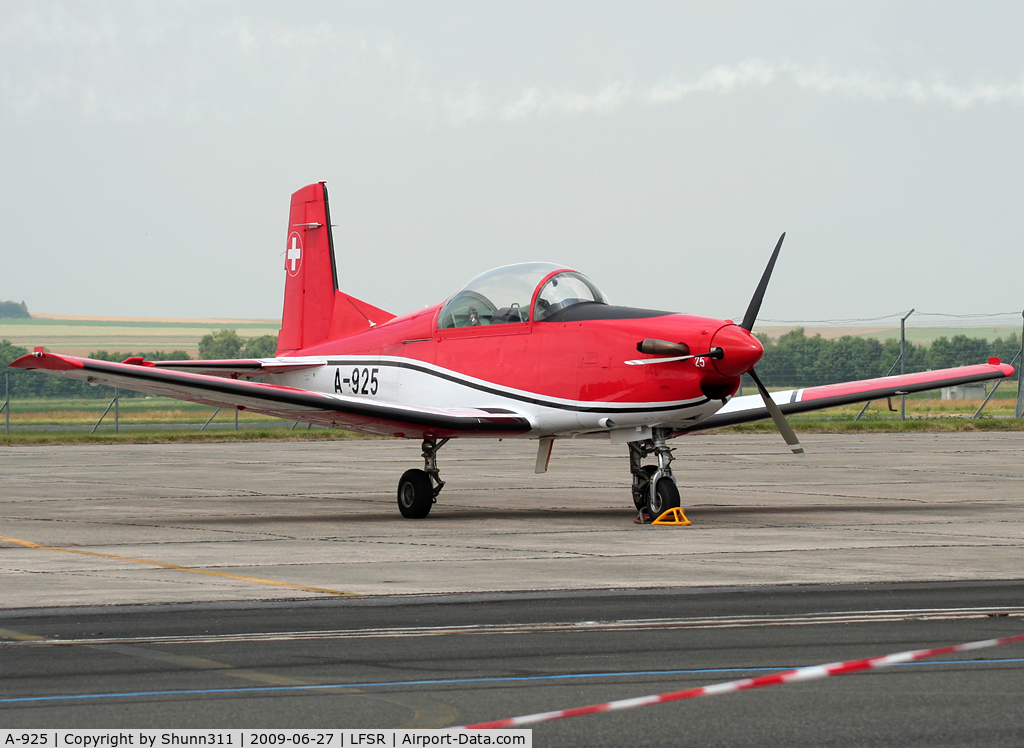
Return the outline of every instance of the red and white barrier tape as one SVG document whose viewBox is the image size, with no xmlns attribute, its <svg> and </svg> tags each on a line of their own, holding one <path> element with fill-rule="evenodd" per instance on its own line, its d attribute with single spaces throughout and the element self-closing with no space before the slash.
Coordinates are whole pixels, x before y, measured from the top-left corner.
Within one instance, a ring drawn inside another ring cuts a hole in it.
<svg viewBox="0 0 1024 748">
<path fill-rule="evenodd" d="M 883 656 L 796 669 L 778 673 L 679 691 L 627 699 L 556 711 L 547 712 L 467 725 L 463 729 L 509 728 L 566 718 L 611 711 L 627 709 L 680 700 L 722 694 L 785 683 L 812 680 L 919 660 L 925 658 L 980 649 L 1018 642 L 1024 642 L 1024 634 L 932 649 L 902 652 Z"/>
</svg>

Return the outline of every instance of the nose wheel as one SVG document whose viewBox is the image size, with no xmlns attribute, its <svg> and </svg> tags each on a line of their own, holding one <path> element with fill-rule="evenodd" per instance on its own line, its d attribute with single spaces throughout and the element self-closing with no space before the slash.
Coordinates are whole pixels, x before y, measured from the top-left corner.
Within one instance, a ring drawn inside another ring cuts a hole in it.
<svg viewBox="0 0 1024 748">
<path fill-rule="evenodd" d="M 422 454 L 426 469 L 412 469 L 405 472 L 398 483 L 397 500 L 400 513 L 406 518 L 417 519 L 425 518 L 429 513 L 437 497 L 444 485 L 444 481 L 440 480 L 436 459 L 437 451 L 450 440 L 446 438 L 439 441 L 432 439 L 424 439 L 422 443 Z"/>
<path fill-rule="evenodd" d="M 632 475 L 632 493 L 634 503 L 639 513 L 637 523 L 649 523 L 670 509 L 680 507 L 680 497 L 670 465 L 673 460 L 672 451 L 666 444 L 666 439 L 672 435 L 669 429 L 654 429 L 652 439 L 629 443 L 630 468 Z M 658 460 L 658 465 L 643 465 L 642 460 L 652 455 Z"/>
</svg>

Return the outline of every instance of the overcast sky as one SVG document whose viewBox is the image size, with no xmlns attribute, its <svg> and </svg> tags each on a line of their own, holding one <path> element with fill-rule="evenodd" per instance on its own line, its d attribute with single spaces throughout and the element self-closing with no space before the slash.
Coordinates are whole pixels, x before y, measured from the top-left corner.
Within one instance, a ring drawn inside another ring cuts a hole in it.
<svg viewBox="0 0 1024 748">
<path fill-rule="evenodd" d="M 873 317 L 908 309 L 963 314 L 1021 310 L 1024 300 L 1024 9 L 1020 2 L 673 2 L 659 3 L 59 2 L 5 0 L 0 6 L 0 299 L 25 300 L 32 312 L 123 316 L 280 317 L 288 196 L 307 183 L 325 180 L 329 190 L 342 289 L 397 314 L 445 299 L 473 275 L 495 266 L 534 259 L 564 263 L 589 275 L 615 303 L 727 317 L 742 315 L 779 233 L 789 232 L 761 318 L 799 320 Z"/>
</svg>

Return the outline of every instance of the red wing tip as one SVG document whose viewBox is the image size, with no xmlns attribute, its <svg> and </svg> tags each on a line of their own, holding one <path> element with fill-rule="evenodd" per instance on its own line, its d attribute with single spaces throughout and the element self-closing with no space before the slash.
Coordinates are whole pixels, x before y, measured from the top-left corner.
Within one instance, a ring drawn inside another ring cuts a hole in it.
<svg viewBox="0 0 1024 748">
<path fill-rule="evenodd" d="M 1015 368 L 1008 364 L 1002 363 L 1000 358 L 996 357 L 988 358 L 988 364 L 998 368 L 1003 372 L 1006 377 L 1011 377 L 1015 372 Z"/>
<path fill-rule="evenodd" d="M 31 353 L 14 360 L 8 366 L 27 370 L 38 369 L 45 369 L 59 371 L 85 368 L 79 360 L 74 358 L 45 353 L 42 348 L 38 347 Z"/>
</svg>

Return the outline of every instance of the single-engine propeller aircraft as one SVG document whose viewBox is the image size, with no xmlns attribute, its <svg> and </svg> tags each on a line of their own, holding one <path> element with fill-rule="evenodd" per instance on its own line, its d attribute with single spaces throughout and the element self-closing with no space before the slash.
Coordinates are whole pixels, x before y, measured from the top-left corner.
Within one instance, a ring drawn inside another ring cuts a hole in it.
<svg viewBox="0 0 1024 748">
<path fill-rule="evenodd" d="M 540 262 L 507 265 L 477 276 L 443 303 L 397 317 L 339 290 L 326 187 L 318 182 L 293 193 L 284 256 L 285 288 L 282 324 L 275 358 L 254 360 L 148 361 L 135 357 L 116 363 L 44 352 L 41 347 L 9 365 L 219 407 L 229 407 L 311 424 L 421 440 L 424 469 L 407 470 L 398 482 L 398 510 L 407 518 L 426 518 L 443 486 L 437 463 L 437 451 L 452 438 L 522 438 L 539 440 L 535 471 L 545 473 L 555 438 L 596 435 L 628 447 L 633 501 L 643 518 L 655 518 L 681 502 L 672 471 L 670 439 L 689 433 L 772 418 L 794 453 L 803 450 L 785 415 L 1013 375 L 1013 368 L 992 358 L 985 364 L 770 393 L 754 370 L 764 351 L 752 331 L 785 235 L 780 238 L 741 322 L 613 305 L 589 278 L 562 265 Z M 755 382 L 758 395 L 734 397 L 745 373 Z"/>
</svg>

